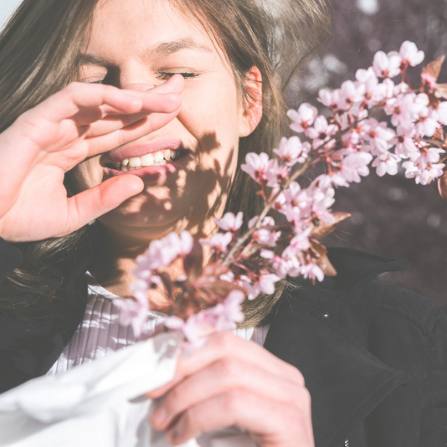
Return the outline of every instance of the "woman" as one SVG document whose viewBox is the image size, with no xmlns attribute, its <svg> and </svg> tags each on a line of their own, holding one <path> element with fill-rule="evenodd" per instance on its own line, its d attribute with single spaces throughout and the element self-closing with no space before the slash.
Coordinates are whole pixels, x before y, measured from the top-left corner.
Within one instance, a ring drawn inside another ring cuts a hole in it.
<svg viewBox="0 0 447 447">
<path fill-rule="evenodd" d="M 100 342 L 89 337 L 90 319 L 104 323 L 91 302 L 105 302 L 107 295 L 126 296 L 134 257 L 145 250 L 149 241 L 170 232 L 187 229 L 199 238 L 215 232 L 214 222 L 225 210 L 256 212 L 256 195 L 238 169 L 247 151 L 273 148 L 281 114 L 279 85 L 274 60 L 285 62 L 282 53 L 272 45 L 278 33 L 275 5 L 252 1 L 82 0 L 27 0 L 9 24 L 0 43 L 3 72 L 0 148 L 0 229 L 4 283 L 2 287 L 2 370 L 4 389 L 47 372 L 56 360 L 56 371 L 64 360 L 76 365 L 76 357 L 93 358 L 73 338 L 86 340 L 96 354 Z M 260 446 L 312 446 L 336 446 L 441 445 L 447 438 L 445 426 L 438 421 L 446 382 L 446 322 L 443 314 L 418 297 L 370 281 L 379 273 L 402 267 L 401 262 L 350 251 L 333 251 L 332 258 L 340 275 L 317 289 L 305 283 L 299 292 L 277 293 L 275 297 L 262 297 L 246 308 L 248 336 L 259 339 L 266 349 L 228 333 L 212 336 L 205 347 L 180 360 L 174 381 L 152 393 L 150 397 L 168 396 L 151 418 L 155 428 L 167 431 L 168 440 L 175 445 L 209 431 L 235 425 L 248 432 Z M 325 6 L 315 1 L 301 1 L 284 16 L 299 25 L 282 31 L 307 50 L 309 29 L 324 28 Z M 103 288 L 87 296 L 86 269 Z M 167 298 L 162 294 L 150 296 L 152 304 L 162 313 Z M 86 300 L 88 318 L 82 317 Z M 312 396 L 312 415 L 308 389 Z"/>
</svg>

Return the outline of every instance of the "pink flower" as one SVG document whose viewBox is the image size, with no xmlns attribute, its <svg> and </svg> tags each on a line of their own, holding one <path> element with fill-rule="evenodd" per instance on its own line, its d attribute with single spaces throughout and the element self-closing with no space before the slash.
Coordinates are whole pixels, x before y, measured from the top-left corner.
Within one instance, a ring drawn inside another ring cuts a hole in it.
<svg viewBox="0 0 447 447">
<path fill-rule="evenodd" d="M 283 277 L 288 275 L 293 277 L 300 276 L 300 271 L 301 265 L 297 256 L 297 250 L 295 247 L 289 246 L 283 252 L 280 260 L 273 264 L 276 270 L 277 275 Z"/>
<path fill-rule="evenodd" d="M 156 270 L 162 267 L 170 265 L 177 256 L 189 254 L 192 249 L 194 241 L 191 235 L 187 232 L 183 231 L 180 236 L 175 233 L 171 233 L 161 240 L 155 240 L 151 242 L 148 249 L 143 256 L 136 257 L 137 267 L 134 272 L 137 276 L 145 270 Z"/>
<path fill-rule="evenodd" d="M 216 317 L 217 322 L 216 327 L 218 331 L 233 330 L 236 328 L 236 323 L 242 322 L 245 317 L 242 311 L 241 305 L 245 299 L 244 293 L 239 290 L 232 290 L 229 294 L 224 300 L 224 301 L 214 308 L 213 312 Z"/>
<path fill-rule="evenodd" d="M 319 267 L 315 264 L 309 263 L 309 264 L 301 266 L 300 271 L 301 275 L 305 278 L 308 278 L 313 280 L 316 279 L 321 282 L 324 278 L 324 274 L 320 267 Z"/>
<path fill-rule="evenodd" d="M 331 137 L 336 134 L 338 129 L 336 125 L 332 124 L 329 125 L 326 118 L 320 115 L 316 119 L 314 123 L 314 127 L 309 128 L 306 133 L 306 134 L 310 139 L 314 140 L 312 144 L 313 148 L 315 149 L 321 146 Z"/>
<path fill-rule="evenodd" d="M 279 186 L 283 184 L 288 180 L 290 171 L 288 166 L 282 165 L 279 163 L 277 159 L 273 159 L 275 160 L 270 160 L 269 167 L 266 173 L 267 181 L 267 186 L 271 187 L 275 187 Z"/>
<path fill-rule="evenodd" d="M 259 288 L 263 293 L 268 294 L 273 294 L 275 291 L 275 283 L 279 281 L 280 281 L 281 278 L 276 275 L 271 273 L 272 274 L 266 274 L 260 275 L 260 277 L 256 285 L 258 285 Z"/>
<path fill-rule="evenodd" d="M 233 235 L 230 231 L 225 233 L 218 233 L 212 236 L 210 240 L 200 239 L 200 243 L 203 245 L 213 247 L 217 251 L 223 253 L 227 253 L 227 246 L 233 241 Z"/>
<path fill-rule="evenodd" d="M 386 174 L 392 175 L 396 175 L 398 171 L 398 166 L 399 156 L 389 153 L 385 154 L 380 154 L 373 162 L 371 166 L 376 168 L 376 173 L 380 178 Z"/>
<path fill-rule="evenodd" d="M 437 105 L 435 110 L 437 113 L 437 118 L 438 122 L 444 125 L 447 125 L 447 101 L 442 101 L 444 102 L 439 101 Z"/>
<path fill-rule="evenodd" d="M 117 306 L 120 310 L 119 319 L 120 324 L 124 326 L 132 326 L 133 331 L 136 338 L 139 338 L 141 334 L 146 333 L 146 325 L 149 308 L 149 301 L 145 292 L 146 288 L 146 284 L 142 281 L 137 280 L 132 285 L 135 291 L 135 299 L 117 299 L 113 301 L 113 304 Z"/>
<path fill-rule="evenodd" d="M 426 72 L 421 73 L 421 77 L 422 83 L 428 85 L 429 88 L 433 90 L 437 88 L 437 79 L 436 79 L 430 74 Z"/>
<path fill-rule="evenodd" d="M 332 172 L 332 173 L 320 176 L 319 181 L 328 182 L 337 186 L 349 186 L 349 183 L 354 182 L 359 183 L 361 180 L 361 176 L 365 176 L 369 175 L 369 170 L 368 166 L 372 159 L 373 158 L 371 154 L 366 152 L 353 152 L 344 157 L 340 170 Z"/>
<path fill-rule="evenodd" d="M 186 322 L 175 316 L 168 317 L 165 322 L 165 326 L 173 330 L 183 332 L 185 337 L 194 347 L 198 347 L 206 341 L 206 337 L 216 332 L 231 330 L 236 329 L 236 323 L 242 322 L 245 318 L 242 310 L 241 305 L 246 296 L 239 290 L 232 290 L 229 294 L 222 302 L 211 308 L 202 311 L 188 318 Z"/>
<path fill-rule="evenodd" d="M 369 146 L 369 148 L 374 155 L 386 154 L 391 146 L 394 138 L 395 134 L 394 130 L 388 128 L 386 123 L 382 122 L 382 123 L 376 122 L 378 121 L 374 119 L 370 119 L 365 121 L 363 125 L 364 135 L 364 140 Z"/>
<path fill-rule="evenodd" d="M 346 110 L 352 107 L 353 105 L 361 103 L 363 101 L 365 93 L 365 86 L 361 83 L 356 84 L 351 81 L 344 81 L 341 87 L 340 94 L 342 109 Z"/>
<path fill-rule="evenodd" d="M 440 177 L 443 173 L 443 170 L 446 164 L 429 164 L 425 166 L 422 166 L 415 162 L 411 161 L 403 162 L 404 169 L 406 169 L 405 176 L 407 178 L 414 178 L 417 185 L 418 184 L 426 185 L 435 179 Z"/>
<path fill-rule="evenodd" d="M 327 107 L 334 111 L 339 110 L 341 107 L 342 102 L 340 93 L 340 89 L 338 89 L 331 91 L 327 89 L 320 89 L 319 94 L 318 101 Z"/>
<path fill-rule="evenodd" d="M 276 224 L 273 218 L 269 216 L 264 218 L 262 223 L 261 228 L 257 230 L 253 233 L 252 237 L 254 241 L 261 245 L 274 246 L 279 238 L 281 233 L 274 231 L 264 227 L 274 227 Z M 255 216 L 250 220 L 248 224 L 249 228 L 252 228 L 258 221 L 259 217 Z"/>
<path fill-rule="evenodd" d="M 275 226 L 275 220 L 270 216 L 266 216 L 262 222 L 261 227 L 271 226 Z M 248 225 L 249 228 L 251 228 L 258 223 L 259 216 L 254 216 L 253 218 L 249 220 Z"/>
<path fill-rule="evenodd" d="M 396 155 L 402 158 L 414 158 L 419 156 L 419 151 L 415 144 L 414 140 L 415 130 L 412 128 L 408 129 L 400 126 L 397 129 L 397 134 L 392 143 L 396 145 L 395 150 Z"/>
<path fill-rule="evenodd" d="M 269 231 L 271 230 L 260 228 L 262 229 L 257 230 L 254 232 L 252 237 L 254 241 L 261 245 L 271 246 L 275 246 L 279 238 L 281 233 L 279 232 Z"/>
<path fill-rule="evenodd" d="M 261 184 L 265 184 L 267 180 L 267 170 L 269 169 L 270 161 L 269 157 L 266 153 L 262 153 L 258 154 L 254 153 L 248 153 L 245 158 L 246 163 L 241 165 L 241 169 L 248 174 L 257 182 Z"/>
<path fill-rule="evenodd" d="M 281 138 L 278 149 L 274 149 L 274 151 L 278 156 L 280 160 L 288 166 L 292 166 L 297 163 L 304 163 L 307 157 L 310 150 L 310 145 L 306 142 L 303 144 L 297 136 L 294 136 L 288 139 L 284 137 Z"/>
<path fill-rule="evenodd" d="M 310 227 L 305 230 L 298 233 L 292 238 L 289 245 L 296 251 L 303 251 L 301 252 L 307 251 L 310 247 L 309 237 L 312 229 Z"/>
<path fill-rule="evenodd" d="M 385 99 L 386 97 L 387 90 L 385 85 L 379 83 L 379 81 L 372 67 L 367 70 L 361 69 L 357 70 L 356 74 L 356 78 L 359 84 L 363 84 L 364 94 L 364 99 L 367 103 L 372 105 L 376 103 L 379 103 Z"/>
<path fill-rule="evenodd" d="M 271 273 L 262 274 L 254 281 L 247 276 L 243 275 L 240 280 L 239 284 L 247 290 L 248 294 L 248 299 L 251 300 L 255 299 L 260 293 L 273 294 L 275 290 L 275 283 L 281 280 L 281 278 L 275 274 Z"/>
<path fill-rule="evenodd" d="M 179 247 L 178 245 L 179 254 L 186 255 L 190 253 L 192 249 L 194 244 L 194 240 L 190 233 L 186 231 L 182 231 L 179 236 Z"/>
<path fill-rule="evenodd" d="M 416 95 L 413 93 L 408 93 L 406 94 L 401 94 L 396 98 L 389 100 L 385 108 L 385 112 L 390 115 L 392 115 L 391 123 L 395 126 L 400 126 L 406 128 L 410 128 L 417 119 L 423 105 Z"/>
<path fill-rule="evenodd" d="M 416 132 L 430 137 L 433 136 L 439 126 L 438 121 L 437 122 L 438 117 L 437 112 L 429 108 L 429 97 L 425 94 L 418 94 L 415 103 L 419 108 L 417 111 L 417 119 L 415 125 Z"/>
<path fill-rule="evenodd" d="M 417 47 L 414 43 L 409 41 L 402 42 L 399 52 L 399 54 L 402 60 L 402 64 L 408 65 L 413 67 L 420 64 L 424 59 L 425 56 L 423 51 L 418 51 Z"/>
<path fill-rule="evenodd" d="M 243 220 L 243 214 L 244 213 L 240 212 L 235 216 L 233 213 L 229 212 L 225 214 L 221 220 L 214 219 L 215 222 L 217 226 L 221 229 L 225 231 L 231 231 L 235 232 L 242 226 Z"/>
<path fill-rule="evenodd" d="M 393 78 L 397 76 L 401 73 L 400 64 L 401 66 L 401 57 L 397 52 L 386 54 L 382 51 L 380 51 L 375 54 L 373 64 L 373 69 L 375 73 L 378 77 L 387 78 Z"/>
<path fill-rule="evenodd" d="M 318 114 L 318 110 L 313 106 L 304 102 L 297 111 L 292 109 L 287 112 L 288 117 L 292 120 L 292 124 L 290 126 L 291 129 L 298 133 L 303 132 L 310 127 L 313 123 Z"/>
</svg>

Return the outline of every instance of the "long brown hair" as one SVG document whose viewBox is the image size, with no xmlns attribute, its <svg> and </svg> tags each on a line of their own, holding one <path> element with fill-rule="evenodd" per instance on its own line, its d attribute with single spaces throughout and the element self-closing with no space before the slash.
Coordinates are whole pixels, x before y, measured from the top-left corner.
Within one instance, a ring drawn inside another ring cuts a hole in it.
<svg viewBox="0 0 447 447">
<path fill-rule="evenodd" d="M 329 12 L 324 0 L 168 0 L 187 17 L 196 21 L 214 37 L 227 56 L 245 101 L 250 101 L 250 90 L 247 86 L 246 75 L 252 66 L 258 67 L 262 76 L 263 104 L 263 117 L 255 132 L 240 140 L 238 165 L 243 162 L 248 152 L 270 152 L 277 142 L 284 113 L 282 91 L 301 60 L 311 53 L 327 30 L 329 23 Z M 79 49 L 88 32 L 94 10 L 99 0 L 25 0 L 8 23 L 0 36 L 0 99 L 2 106 L 0 110 L 0 131 L 4 130 L 21 114 L 77 78 Z M 84 244 L 88 243 L 90 229 L 87 227 L 67 237 L 21 245 L 25 253 L 23 266 L 11 273 L 0 290 L 0 308 L 24 312 L 23 304 L 18 307 L 14 302 L 14 296 L 20 288 L 33 288 L 41 298 L 25 306 L 42 305 L 54 298 L 56 291 L 49 289 L 44 269 L 58 258 L 71 256 Z M 238 168 L 227 203 L 227 211 L 243 211 L 246 218 L 259 212 L 260 201 L 256 194 L 255 183 Z M 246 326 L 257 326 L 269 313 L 284 287 L 280 287 L 274 297 L 262 296 L 246 305 Z"/>
</svg>

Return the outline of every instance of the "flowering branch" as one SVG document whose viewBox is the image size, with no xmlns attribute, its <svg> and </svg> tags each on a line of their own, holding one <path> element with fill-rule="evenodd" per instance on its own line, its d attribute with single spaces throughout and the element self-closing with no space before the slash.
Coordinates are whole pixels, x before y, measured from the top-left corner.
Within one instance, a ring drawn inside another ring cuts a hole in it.
<svg viewBox="0 0 447 447">
<path fill-rule="evenodd" d="M 427 184 L 442 175 L 447 157 L 447 137 L 444 131 L 447 120 L 447 84 L 437 84 L 444 57 L 439 58 L 422 69 L 420 88 L 412 89 L 406 81 L 408 68 L 422 63 L 425 54 L 410 42 L 403 42 L 399 52 L 377 52 L 371 68 L 356 71 L 356 81 L 345 81 L 339 90 L 320 90 L 319 101 L 330 110 L 327 116 L 320 115 L 314 106 L 306 104 L 288 112 L 292 130 L 298 134 L 289 138 L 282 138 L 273 158 L 264 153 L 249 153 L 241 168 L 258 183 L 264 206 L 260 214 L 249 221 L 247 232 L 240 234 L 244 215 L 228 213 L 215 223 L 220 230 L 208 240 L 194 241 L 190 233 L 170 234 L 162 240 L 152 242 L 144 256 L 137 257 L 136 280 L 131 289 L 136 300 L 122 300 L 123 322 L 132 325 L 136 335 L 141 333 L 149 306 L 147 293 L 163 285 L 171 297 L 171 304 L 165 324 L 169 330 L 182 331 L 189 342 L 196 344 L 213 331 L 234 329 L 236 323 L 244 320 L 240 305 L 245 298 L 253 299 L 261 293 L 273 294 L 276 283 L 287 276 L 308 278 L 314 282 L 336 273 L 326 255 L 326 250 L 319 240 L 333 231 L 339 223 L 350 216 L 346 213 L 331 213 L 330 208 L 334 202 L 335 187 L 346 187 L 370 173 L 369 166 L 374 167 L 378 176 L 397 174 L 400 163 L 407 178 L 414 178 L 416 183 Z M 317 163 L 325 166 L 325 173 L 316 177 L 307 188 L 302 189 L 296 180 Z M 162 268 L 180 260 L 184 271 L 178 278 L 171 278 Z M 203 266 L 203 246 L 211 247 L 215 260 L 209 265 Z M 398 85 L 391 80 L 400 77 Z"/>
</svg>

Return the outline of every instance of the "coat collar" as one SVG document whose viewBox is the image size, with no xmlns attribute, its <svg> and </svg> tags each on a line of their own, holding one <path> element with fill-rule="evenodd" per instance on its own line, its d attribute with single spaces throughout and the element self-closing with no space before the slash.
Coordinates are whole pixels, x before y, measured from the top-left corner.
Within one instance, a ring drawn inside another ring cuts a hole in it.
<svg viewBox="0 0 447 447">
<path fill-rule="evenodd" d="M 272 319 L 265 346 L 270 351 L 283 360 L 297 367 L 303 375 L 312 397 L 312 415 L 316 445 L 321 447 L 341 445 L 356 426 L 381 402 L 396 388 L 405 382 L 404 373 L 386 366 L 366 349 L 348 338 L 342 329 L 338 330 L 321 310 L 322 302 L 333 301 L 334 296 L 354 291 L 379 274 L 387 271 L 400 269 L 406 266 L 406 262 L 364 253 L 354 250 L 336 249 L 330 251 L 329 256 L 338 273 L 336 278 L 329 278 L 317 287 L 305 282 L 299 292 L 286 292 L 281 299 Z M 308 298 L 301 299 L 300 295 Z"/>
</svg>

